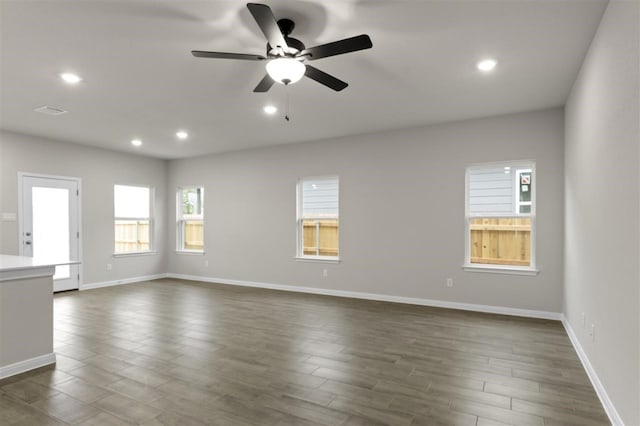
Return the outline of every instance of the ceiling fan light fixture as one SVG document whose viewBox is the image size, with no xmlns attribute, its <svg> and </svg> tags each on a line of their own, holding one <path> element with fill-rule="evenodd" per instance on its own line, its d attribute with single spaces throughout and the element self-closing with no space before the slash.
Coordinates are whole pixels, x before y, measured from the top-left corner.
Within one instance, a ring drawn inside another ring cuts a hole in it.
<svg viewBox="0 0 640 426">
<path fill-rule="evenodd" d="M 299 60 L 292 58 L 277 58 L 270 61 L 266 64 L 266 71 L 273 80 L 281 84 L 285 84 L 286 85 L 295 83 L 301 79 L 304 76 L 306 69 L 305 65 Z"/>
</svg>

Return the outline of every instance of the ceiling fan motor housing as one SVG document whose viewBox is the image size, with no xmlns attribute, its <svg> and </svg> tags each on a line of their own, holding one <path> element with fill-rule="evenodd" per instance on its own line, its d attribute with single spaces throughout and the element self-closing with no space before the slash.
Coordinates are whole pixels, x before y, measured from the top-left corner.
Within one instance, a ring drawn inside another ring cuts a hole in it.
<svg viewBox="0 0 640 426">
<path fill-rule="evenodd" d="M 294 21 L 284 18 L 277 21 L 278 26 L 289 48 L 288 50 L 282 50 L 276 47 L 276 49 L 267 42 L 267 56 L 282 56 L 283 52 L 286 57 L 294 56 L 305 49 L 305 45 L 299 40 L 289 36 L 295 27 Z"/>
<path fill-rule="evenodd" d="M 293 30 L 295 27 L 295 22 L 290 19 L 284 18 L 277 20 L 277 24 L 280 29 L 280 30 L 285 37 L 289 35 L 293 32 Z"/>
</svg>

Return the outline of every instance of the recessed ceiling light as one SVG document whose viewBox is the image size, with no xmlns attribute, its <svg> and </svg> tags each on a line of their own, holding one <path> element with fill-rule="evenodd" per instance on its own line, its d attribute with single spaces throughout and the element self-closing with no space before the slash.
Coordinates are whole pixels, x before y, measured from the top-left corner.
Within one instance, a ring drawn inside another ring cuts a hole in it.
<svg viewBox="0 0 640 426">
<path fill-rule="evenodd" d="M 275 106 L 271 105 L 268 105 L 264 107 L 263 110 L 266 114 L 272 115 L 276 113 L 277 112 L 277 108 Z"/>
<path fill-rule="evenodd" d="M 64 81 L 69 84 L 76 84 L 83 80 L 82 79 L 82 78 L 76 74 L 72 73 L 62 73 L 61 75 L 60 73 L 60 78 Z"/>
<path fill-rule="evenodd" d="M 477 63 L 477 67 L 479 71 L 487 72 L 492 71 L 496 66 L 497 65 L 497 61 L 493 59 L 486 59 Z"/>
<path fill-rule="evenodd" d="M 132 141 L 131 139 L 131 144 L 134 146 L 138 147 L 142 145 L 142 141 L 139 139 L 133 139 Z"/>
<path fill-rule="evenodd" d="M 188 133 L 185 131 L 180 131 L 176 132 L 176 137 L 182 140 L 184 140 L 188 138 Z"/>
</svg>

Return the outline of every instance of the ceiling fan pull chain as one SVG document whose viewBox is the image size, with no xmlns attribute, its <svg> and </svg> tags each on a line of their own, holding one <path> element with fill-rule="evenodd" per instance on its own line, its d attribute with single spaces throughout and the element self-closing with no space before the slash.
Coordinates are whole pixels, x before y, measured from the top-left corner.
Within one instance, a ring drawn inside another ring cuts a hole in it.
<svg viewBox="0 0 640 426">
<path fill-rule="evenodd" d="M 290 106 L 289 93 L 288 84 L 285 84 L 285 90 L 286 102 L 285 107 L 286 105 L 285 112 L 285 119 L 288 123 L 290 121 L 289 112 Z"/>
</svg>

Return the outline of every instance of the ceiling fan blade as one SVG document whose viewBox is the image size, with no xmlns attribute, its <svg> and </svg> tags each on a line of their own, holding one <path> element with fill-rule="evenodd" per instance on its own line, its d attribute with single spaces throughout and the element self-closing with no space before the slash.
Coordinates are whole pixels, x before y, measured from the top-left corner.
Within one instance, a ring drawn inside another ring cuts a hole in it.
<svg viewBox="0 0 640 426">
<path fill-rule="evenodd" d="M 370 37 L 365 34 L 357 36 L 309 48 L 302 51 L 298 56 L 308 55 L 308 60 L 315 60 L 321 58 L 338 55 L 351 52 L 367 49 L 372 47 L 372 43 Z"/>
<path fill-rule="evenodd" d="M 288 50 L 288 46 L 282 33 L 278 25 L 274 15 L 270 7 L 264 4 L 248 3 L 247 7 L 267 39 L 272 48 L 280 46 L 284 51 Z"/>
<path fill-rule="evenodd" d="M 338 79 L 310 65 L 306 65 L 305 77 L 306 76 L 336 91 L 340 91 L 347 87 L 348 83 Z"/>
<path fill-rule="evenodd" d="M 247 54 L 231 53 L 219 52 L 201 51 L 197 51 L 195 50 L 191 52 L 194 57 L 209 58 L 229 59 L 246 60 L 263 60 L 267 58 L 260 55 Z"/>
<path fill-rule="evenodd" d="M 260 81 L 253 91 L 254 92 L 267 92 L 272 86 L 275 82 L 267 73 L 264 78 Z"/>
</svg>

